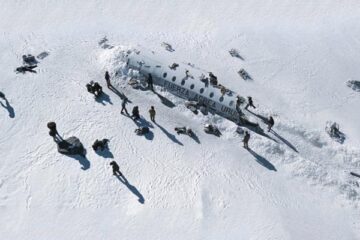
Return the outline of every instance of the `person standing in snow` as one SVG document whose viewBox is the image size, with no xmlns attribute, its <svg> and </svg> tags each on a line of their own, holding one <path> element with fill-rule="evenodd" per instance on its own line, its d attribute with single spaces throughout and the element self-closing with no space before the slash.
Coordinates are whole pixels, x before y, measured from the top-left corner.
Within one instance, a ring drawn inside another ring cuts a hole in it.
<svg viewBox="0 0 360 240">
<path fill-rule="evenodd" d="M 121 108 L 122 106 L 121 111 L 121 113 L 122 115 L 124 110 L 127 115 L 129 115 L 129 114 L 126 108 L 126 104 L 128 103 L 128 100 L 125 96 L 122 101 Z"/>
<path fill-rule="evenodd" d="M 122 176 L 122 173 L 120 171 L 119 166 L 115 161 L 111 161 L 113 162 L 110 162 L 111 167 L 112 165 L 113 175 L 117 176 L 116 175 Z"/>
<path fill-rule="evenodd" d="M 154 91 L 153 88 L 153 79 L 151 74 L 149 73 L 147 80 L 149 89 L 152 91 Z"/>
<path fill-rule="evenodd" d="M 268 121 L 268 131 L 269 133 L 271 129 L 274 125 L 274 120 L 272 116 L 271 115 Z"/>
<path fill-rule="evenodd" d="M 138 106 L 135 106 L 132 111 L 132 116 L 130 116 L 134 119 L 133 120 L 137 121 L 136 120 L 140 119 L 139 109 Z"/>
<path fill-rule="evenodd" d="M 107 86 L 109 89 L 112 87 L 110 80 L 110 76 L 107 70 L 105 73 L 105 78 Z"/>
<path fill-rule="evenodd" d="M 152 107 L 151 105 L 150 111 L 149 109 L 150 118 L 152 122 L 155 122 L 155 118 L 156 112 L 153 105 Z"/>
<path fill-rule="evenodd" d="M 248 131 L 246 131 L 245 134 L 243 141 L 244 145 L 244 148 L 248 149 L 249 147 L 248 148 L 248 144 L 250 137 L 250 135 Z"/>
<path fill-rule="evenodd" d="M 253 107 L 255 110 L 256 108 L 253 103 L 252 97 L 248 96 L 248 102 L 246 106 L 245 107 L 246 111 L 247 110 L 249 106 Z"/>
<path fill-rule="evenodd" d="M 59 142 L 63 140 L 62 139 L 60 135 L 59 135 L 56 127 L 56 123 L 54 122 L 49 122 L 47 125 L 48 128 L 50 129 L 49 134 L 51 136 L 52 136 L 55 142 Z"/>
</svg>

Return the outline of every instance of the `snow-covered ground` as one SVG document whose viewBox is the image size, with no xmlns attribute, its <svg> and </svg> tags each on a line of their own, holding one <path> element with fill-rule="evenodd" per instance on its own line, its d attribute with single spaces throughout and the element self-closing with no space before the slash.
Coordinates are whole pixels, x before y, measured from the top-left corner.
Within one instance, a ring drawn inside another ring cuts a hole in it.
<svg viewBox="0 0 360 240">
<path fill-rule="evenodd" d="M 0 91 L 6 95 L 9 106 L 0 98 L 4 107 L 0 107 L 0 239 L 254 239 L 360 239 L 359 206 L 360 197 L 359 178 L 348 174 L 352 171 L 360 174 L 360 94 L 345 85 L 348 80 L 360 80 L 360 1 L 302 1 L 290 0 L 268 1 L 205 1 L 161 1 L 99 1 L 95 0 L 81 1 L 17 1 L 3 0 L 0 9 Z M 221 83 L 244 96 L 252 96 L 257 107 L 252 111 L 262 127 L 266 127 L 259 117 L 275 116 L 275 132 L 266 137 L 251 132 L 250 151 L 242 148 L 242 137 L 235 133 L 236 125 L 217 116 L 194 115 L 183 106 L 184 101 L 156 87 L 156 91 L 177 105 L 171 109 L 161 103 L 158 96 L 149 91 L 135 91 L 127 85 L 128 76 L 114 73 L 122 70 L 123 66 L 118 57 L 122 46 L 140 46 L 157 51 L 164 51 L 161 42 L 169 42 L 176 51 L 163 53 L 169 57 L 214 73 Z M 128 110 L 137 104 L 144 119 L 149 122 L 148 109 L 153 104 L 157 111 L 157 124 L 152 124 L 150 139 L 134 135 L 135 123 L 120 113 L 121 98 L 105 87 L 104 72 L 110 70 L 115 87 L 131 99 Z M 78 136 L 87 149 L 87 159 L 69 157 L 59 154 L 46 126 L 48 121 L 55 121 L 62 137 Z M 37 73 L 15 74 L 14 69 L 22 64 L 22 54 L 37 55 L 45 51 L 50 54 L 38 63 Z M 344 144 L 334 141 L 323 131 L 327 120 L 338 122 L 346 137 Z M 91 81 L 100 81 L 108 98 L 97 102 L 84 86 Z M 94 139 L 109 138 L 111 154 L 100 156 L 91 149 Z M 219 138 L 203 133 L 203 123 L 216 123 L 224 134 Z M 191 126 L 200 142 L 174 132 L 174 126 Z M 109 162 L 116 160 L 129 183 L 125 184 L 113 176 Z M 243 67 L 254 81 L 243 81 L 236 72 Z M 111 48 L 102 48 L 98 43 L 105 35 Z M 243 59 L 231 57 L 228 50 L 236 48 Z"/>
</svg>

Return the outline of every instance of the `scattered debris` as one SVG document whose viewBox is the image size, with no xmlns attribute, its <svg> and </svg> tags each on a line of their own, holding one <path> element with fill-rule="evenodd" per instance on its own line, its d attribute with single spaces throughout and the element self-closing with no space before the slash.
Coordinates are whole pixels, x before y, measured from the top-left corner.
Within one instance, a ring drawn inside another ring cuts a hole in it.
<svg viewBox="0 0 360 240">
<path fill-rule="evenodd" d="M 351 88 L 351 89 L 355 91 L 360 92 L 360 81 L 354 80 L 350 80 L 346 83 L 347 85 L 347 86 Z"/>
<path fill-rule="evenodd" d="M 25 74 L 27 72 L 38 73 L 34 70 L 32 70 L 38 66 L 36 65 L 32 65 L 34 66 L 22 66 L 15 69 L 16 73 L 21 73 Z"/>
<path fill-rule="evenodd" d="M 86 151 L 83 145 L 78 138 L 73 136 L 58 143 L 58 152 L 63 154 L 70 155 L 78 155 L 85 156 L 86 152 Z"/>
<path fill-rule="evenodd" d="M 41 60 L 47 57 L 49 54 L 49 53 L 45 51 L 43 52 L 38 55 L 37 56 L 36 58 Z"/>
<path fill-rule="evenodd" d="M 178 134 L 183 134 L 187 135 L 191 137 L 194 136 L 194 133 L 191 128 L 183 127 L 177 127 L 174 129 L 177 133 Z"/>
<path fill-rule="evenodd" d="M 165 50 L 169 51 L 170 52 L 174 52 L 175 50 L 171 47 L 173 46 L 168 43 L 164 42 L 160 44 L 162 45 L 161 46 L 165 48 Z"/>
<path fill-rule="evenodd" d="M 341 132 L 339 128 L 339 124 L 335 122 L 328 121 L 326 124 L 325 130 L 329 135 L 331 138 L 338 142 L 342 144 L 345 140 L 346 138 L 345 134 Z"/>
<path fill-rule="evenodd" d="M 28 55 L 24 55 L 22 56 L 23 62 L 24 65 L 33 66 L 38 64 L 38 62 L 33 55 L 29 54 Z"/>
<path fill-rule="evenodd" d="M 354 173 L 355 172 L 350 172 L 350 174 L 356 177 L 360 178 L 360 174 Z"/>
<path fill-rule="evenodd" d="M 144 135 L 149 133 L 150 131 L 151 130 L 147 127 L 142 127 L 135 129 L 135 133 L 140 136 L 140 135 Z"/>
<path fill-rule="evenodd" d="M 229 50 L 230 55 L 233 57 L 240 58 L 238 59 L 244 60 L 243 56 L 242 58 L 241 55 L 240 56 L 239 51 L 236 49 L 233 48 Z"/>
<path fill-rule="evenodd" d="M 106 36 L 105 37 L 101 39 L 98 43 L 99 46 L 104 49 L 112 49 L 113 47 L 114 46 L 110 45 L 106 42 L 108 42 L 108 40 Z"/>
<path fill-rule="evenodd" d="M 168 67 L 172 70 L 176 70 L 176 68 L 180 65 L 176 63 L 174 63 L 170 66 Z"/>
<path fill-rule="evenodd" d="M 221 133 L 217 126 L 210 124 L 205 124 L 204 129 L 205 133 L 212 134 L 219 137 L 221 134 Z"/>
<path fill-rule="evenodd" d="M 252 79 L 248 73 L 243 69 L 240 69 L 238 72 L 238 73 L 242 79 L 243 78 L 245 80 L 252 80 Z"/>
</svg>

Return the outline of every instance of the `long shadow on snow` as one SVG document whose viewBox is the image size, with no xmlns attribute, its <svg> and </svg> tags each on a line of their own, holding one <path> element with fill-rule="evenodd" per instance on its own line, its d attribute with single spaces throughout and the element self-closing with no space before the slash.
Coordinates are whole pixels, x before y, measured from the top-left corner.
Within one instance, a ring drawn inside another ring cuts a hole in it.
<svg viewBox="0 0 360 240">
<path fill-rule="evenodd" d="M 78 161 L 80 161 L 78 162 L 82 165 L 81 169 L 83 170 L 86 170 L 90 168 L 90 162 L 86 157 L 86 156 L 77 155 L 73 155 L 63 154 L 74 159 Z"/>
<path fill-rule="evenodd" d="M 103 104 L 101 105 L 107 105 L 105 104 L 106 102 L 112 105 L 114 103 L 112 103 L 109 95 L 104 92 L 101 93 L 103 94 L 99 95 L 101 96 L 95 97 L 96 102 Z"/>
<path fill-rule="evenodd" d="M 138 197 L 138 201 L 142 204 L 144 204 L 145 200 L 141 193 L 138 190 L 135 186 L 131 185 L 125 177 L 124 175 L 118 176 L 120 175 L 116 175 L 116 176 L 120 182 L 124 184 L 132 193 Z"/>
<path fill-rule="evenodd" d="M 3 107 L 8 111 L 9 115 L 10 118 L 14 118 L 15 117 L 15 113 L 14 109 L 10 104 L 6 98 L 5 101 L 6 105 L 5 105 L 0 101 L 1 106 Z"/>
<path fill-rule="evenodd" d="M 154 124 L 159 127 L 162 132 L 170 139 L 175 143 L 179 144 L 179 145 L 183 146 L 183 144 L 178 140 L 174 134 L 172 134 L 169 132 L 167 130 L 157 123 Z"/>
<path fill-rule="evenodd" d="M 277 143 L 278 143 L 278 141 L 267 134 L 266 134 L 262 128 L 259 127 L 261 126 L 253 127 L 255 126 L 245 125 L 238 125 L 248 129 L 249 130 L 260 135 L 269 139 Z"/>
<path fill-rule="evenodd" d="M 170 108 L 176 107 L 175 106 L 175 105 L 172 101 L 158 93 L 154 91 L 153 91 L 159 98 L 164 105 Z"/>
<path fill-rule="evenodd" d="M 257 114 L 248 109 L 247 110 L 248 112 L 262 120 L 264 123 L 268 124 L 268 118 L 259 114 Z"/>
<path fill-rule="evenodd" d="M 113 86 L 112 85 L 109 87 L 109 91 L 110 90 L 118 96 L 123 100 L 125 98 L 126 98 L 125 94 L 122 93 Z M 128 103 L 132 103 L 128 98 L 127 99 Z"/>
<path fill-rule="evenodd" d="M 114 158 L 114 157 L 113 155 L 109 149 L 106 148 L 102 151 L 95 151 L 97 155 L 101 156 L 105 158 Z"/>
<path fill-rule="evenodd" d="M 249 148 L 247 149 L 250 154 L 253 155 L 258 163 L 263 166 L 270 170 L 277 171 L 274 165 L 271 163 L 266 159 L 255 152 Z"/>
<path fill-rule="evenodd" d="M 294 146 L 287 140 L 281 136 L 273 130 L 271 130 L 272 133 L 285 144 L 290 148 L 296 152 L 298 153 L 298 151 L 295 146 Z"/>
<path fill-rule="evenodd" d="M 198 137 L 194 132 L 190 137 L 194 140 L 199 144 L 201 143 Z"/>
</svg>

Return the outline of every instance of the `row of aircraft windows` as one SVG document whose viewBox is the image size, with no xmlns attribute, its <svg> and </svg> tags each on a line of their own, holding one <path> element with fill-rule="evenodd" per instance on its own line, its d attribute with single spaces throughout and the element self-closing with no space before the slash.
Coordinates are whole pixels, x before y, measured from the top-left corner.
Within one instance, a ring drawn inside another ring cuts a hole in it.
<svg viewBox="0 0 360 240">
<path fill-rule="evenodd" d="M 219 99 L 220 102 L 223 102 L 224 101 L 224 97 L 222 95 Z M 199 92 L 201 93 L 199 94 L 203 94 L 204 90 L 204 88 L 200 88 Z M 214 93 L 212 91 L 209 95 L 210 98 L 214 97 Z M 195 87 L 195 85 L 193 84 L 192 85 L 191 83 L 190 88 L 192 91 Z M 166 78 L 167 77 L 167 73 L 165 73 L 167 72 L 163 73 L 163 78 Z M 177 81 L 176 80 L 176 76 L 173 76 L 172 79 L 173 82 Z M 229 106 L 232 106 L 234 103 L 234 101 L 230 101 L 229 104 Z M 185 80 L 182 80 L 181 83 L 182 86 L 185 85 Z"/>
</svg>

